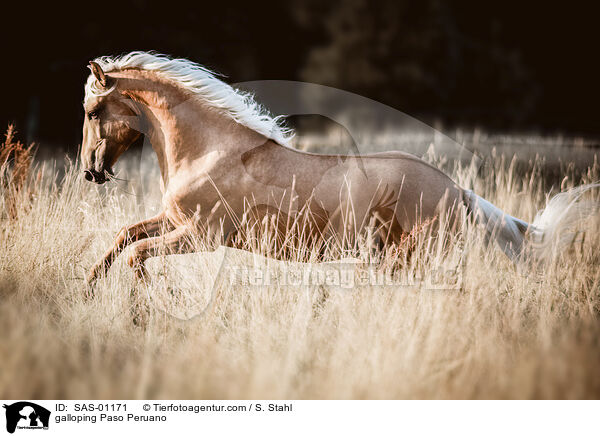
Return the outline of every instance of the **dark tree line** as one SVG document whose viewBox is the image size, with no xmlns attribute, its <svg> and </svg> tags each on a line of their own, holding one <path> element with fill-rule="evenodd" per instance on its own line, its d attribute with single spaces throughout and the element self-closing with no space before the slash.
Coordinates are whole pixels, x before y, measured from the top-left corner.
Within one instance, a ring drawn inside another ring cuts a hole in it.
<svg viewBox="0 0 600 436">
<path fill-rule="evenodd" d="M 85 2 L 77 7 L 52 3 L 3 5 L 1 89 L 0 123 L 14 122 L 33 139 L 73 147 L 80 139 L 82 85 L 87 75 L 86 62 L 97 55 L 121 53 L 136 49 L 156 51 L 189 58 L 228 75 L 230 82 L 267 79 L 303 80 L 329 85 L 365 95 L 428 121 L 439 118 L 447 124 L 476 125 L 492 129 L 536 129 L 599 133 L 597 109 L 598 93 L 595 62 L 597 47 L 594 14 L 583 5 L 571 4 L 558 7 L 546 3 L 506 1 L 500 3 L 467 1 L 337 0 L 329 2 L 314 0 L 293 0 L 289 2 L 228 2 L 207 4 L 196 1 L 170 2 L 148 2 L 132 0 L 117 2 Z"/>
</svg>

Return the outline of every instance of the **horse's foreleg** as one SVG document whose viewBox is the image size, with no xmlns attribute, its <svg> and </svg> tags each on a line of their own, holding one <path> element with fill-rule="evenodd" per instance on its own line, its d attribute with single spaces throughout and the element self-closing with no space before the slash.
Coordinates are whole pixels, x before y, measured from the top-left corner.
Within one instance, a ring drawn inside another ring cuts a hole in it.
<svg viewBox="0 0 600 436">
<path fill-rule="evenodd" d="M 88 274 L 87 281 L 91 285 L 98 277 L 106 273 L 114 261 L 123 250 L 130 244 L 140 240 L 158 235 L 160 232 L 172 229 L 172 226 L 166 218 L 164 212 L 153 217 L 135 224 L 123 227 L 117 235 L 112 247 L 107 251 L 99 262 L 95 264 Z"/>
<path fill-rule="evenodd" d="M 193 251 L 192 239 L 193 233 L 191 226 L 183 225 L 170 232 L 163 235 L 147 239 L 137 242 L 132 246 L 130 255 L 128 259 L 128 263 L 134 270 L 138 278 L 143 279 L 146 275 L 144 263 L 147 258 L 158 255 L 159 251 L 165 254 L 180 254 Z"/>
</svg>

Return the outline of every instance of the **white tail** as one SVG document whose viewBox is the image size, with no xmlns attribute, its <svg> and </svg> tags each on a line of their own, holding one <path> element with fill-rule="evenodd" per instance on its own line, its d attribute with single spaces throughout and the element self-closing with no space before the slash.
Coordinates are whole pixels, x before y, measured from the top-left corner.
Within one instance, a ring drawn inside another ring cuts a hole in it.
<svg viewBox="0 0 600 436">
<path fill-rule="evenodd" d="M 524 257 L 532 257 L 536 260 L 541 260 L 547 258 L 572 242 L 576 234 L 575 228 L 577 224 L 590 216 L 598 209 L 599 205 L 597 201 L 582 201 L 581 196 L 591 189 L 600 187 L 600 183 L 594 183 L 580 186 L 556 195 L 548 201 L 546 207 L 538 212 L 534 220 L 531 224 L 507 214 L 496 206 L 469 190 L 465 190 L 466 203 L 476 222 L 484 226 L 486 233 L 486 241 L 495 240 L 506 255 L 515 262 L 525 260 Z"/>
</svg>

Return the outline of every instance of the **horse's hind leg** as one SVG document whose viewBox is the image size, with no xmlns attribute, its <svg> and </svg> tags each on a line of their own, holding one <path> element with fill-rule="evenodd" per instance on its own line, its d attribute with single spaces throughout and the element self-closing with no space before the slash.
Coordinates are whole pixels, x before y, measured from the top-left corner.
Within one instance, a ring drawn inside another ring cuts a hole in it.
<svg viewBox="0 0 600 436">
<path fill-rule="evenodd" d="M 379 243 L 378 247 L 380 256 L 378 267 L 382 269 L 390 269 L 393 273 L 399 266 L 395 260 L 390 263 L 391 259 L 396 259 L 394 252 L 397 252 L 398 248 L 407 248 L 402 246 L 408 241 L 410 234 L 405 231 L 399 223 L 397 218 L 392 210 L 388 209 L 380 209 L 375 212 L 377 233 L 379 237 Z M 408 246 L 407 255 L 409 258 L 412 252 Z M 389 257 L 390 249 L 394 250 Z"/>
</svg>

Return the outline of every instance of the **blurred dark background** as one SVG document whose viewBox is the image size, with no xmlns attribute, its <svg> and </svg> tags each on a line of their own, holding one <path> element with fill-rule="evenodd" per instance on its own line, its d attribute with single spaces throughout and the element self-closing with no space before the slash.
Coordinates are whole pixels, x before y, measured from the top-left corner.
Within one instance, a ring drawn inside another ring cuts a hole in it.
<svg viewBox="0 0 600 436">
<path fill-rule="evenodd" d="M 340 1 L 300 0 L 285 2 L 194 2 L 124 0 L 116 3 L 91 0 L 78 5 L 53 3 L 3 4 L 1 90 L 0 127 L 15 121 L 23 139 L 74 152 L 81 136 L 83 84 L 88 74 L 87 62 L 98 55 L 119 54 L 133 50 L 151 50 L 190 59 L 227 75 L 229 82 L 274 79 L 301 80 L 333 86 L 378 100 L 428 123 L 441 122 L 444 126 L 479 127 L 492 131 L 533 131 L 546 134 L 561 133 L 594 136 L 600 134 L 599 111 L 597 15 L 592 3 L 503 1 L 497 2 L 428 0 Z"/>
</svg>

